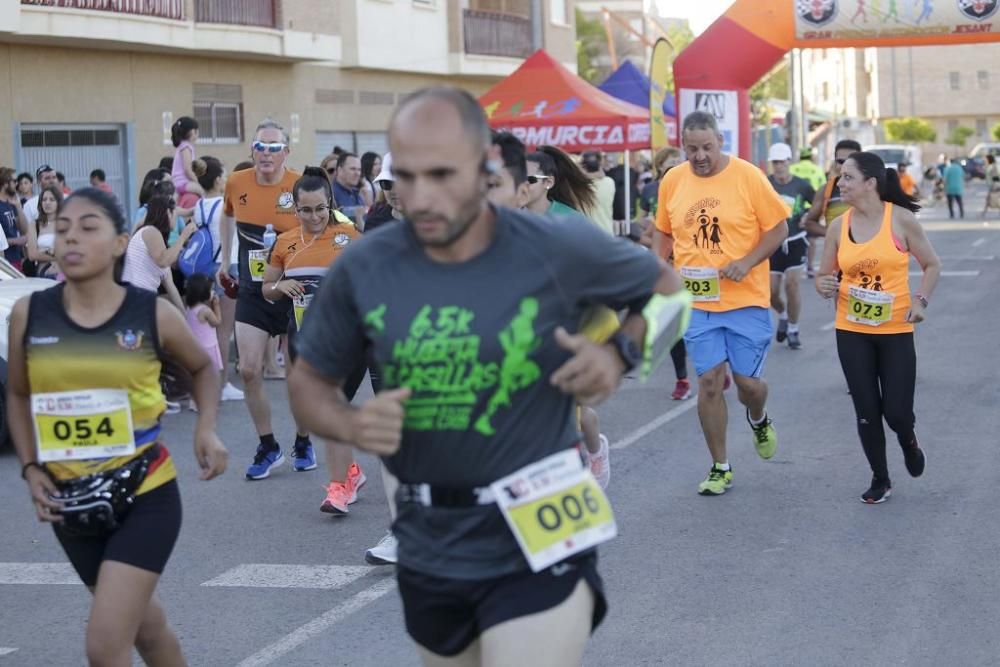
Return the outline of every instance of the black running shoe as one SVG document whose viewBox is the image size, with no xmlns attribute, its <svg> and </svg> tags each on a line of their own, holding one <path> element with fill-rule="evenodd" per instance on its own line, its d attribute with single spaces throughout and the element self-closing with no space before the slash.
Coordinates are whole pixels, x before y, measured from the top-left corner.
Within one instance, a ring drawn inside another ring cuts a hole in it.
<svg viewBox="0 0 1000 667">
<path fill-rule="evenodd" d="M 780 343 L 785 341 L 787 337 L 788 327 L 788 319 L 779 319 L 776 331 L 776 341 Z"/>
<path fill-rule="evenodd" d="M 788 344 L 789 348 L 793 350 L 797 350 L 801 348 L 801 344 L 798 332 L 788 332 L 787 336 Z"/>
<path fill-rule="evenodd" d="M 861 501 L 867 504 L 879 504 L 888 500 L 891 494 L 891 482 L 888 480 L 879 480 L 873 476 L 871 486 L 861 497 Z"/>
<path fill-rule="evenodd" d="M 905 466 L 909 474 L 915 478 L 920 477 L 923 473 L 925 468 L 926 458 L 915 437 L 912 443 L 909 447 L 903 447 Z"/>
</svg>

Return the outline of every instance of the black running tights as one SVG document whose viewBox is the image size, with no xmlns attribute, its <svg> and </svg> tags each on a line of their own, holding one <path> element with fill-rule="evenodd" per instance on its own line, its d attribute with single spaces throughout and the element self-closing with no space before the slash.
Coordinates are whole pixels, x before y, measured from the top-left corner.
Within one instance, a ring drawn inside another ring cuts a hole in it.
<svg viewBox="0 0 1000 667">
<path fill-rule="evenodd" d="M 681 381 L 688 378 L 686 349 L 684 341 L 685 340 L 681 339 L 672 347 L 670 352 L 675 371 L 676 379 Z"/>
<path fill-rule="evenodd" d="M 901 447 L 910 447 L 915 440 L 914 431 L 915 417 L 913 409 L 916 369 L 915 347 L 912 333 L 892 334 L 870 334 L 837 330 L 838 352 L 842 367 L 855 407 L 859 435 L 874 476 L 881 480 L 889 480 L 883 419 L 896 434 Z"/>
</svg>

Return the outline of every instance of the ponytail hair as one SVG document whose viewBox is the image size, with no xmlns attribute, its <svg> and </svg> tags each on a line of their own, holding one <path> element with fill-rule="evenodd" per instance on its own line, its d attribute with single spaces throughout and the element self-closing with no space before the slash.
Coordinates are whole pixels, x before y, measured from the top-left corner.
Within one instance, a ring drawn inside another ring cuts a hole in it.
<svg viewBox="0 0 1000 667">
<path fill-rule="evenodd" d="M 595 183 L 565 152 L 555 147 L 543 145 L 538 147 L 536 152 L 527 156 L 528 160 L 536 162 L 543 174 L 554 177 L 554 184 L 548 193 L 549 199 L 565 204 L 584 215 L 596 206 Z"/>
<path fill-rule="evenodd" d="M 322 167 L 308 166 L 303 170 L 302 176 L 294 183 L 292 191 L 293 199 L 296 205 L 298 205 L 300 192 L 310 192 L 323 191 L 329 206 L 334 207 L 332 187 L 328 174 Z"/>
<path fill-rule="evenodd" d="M 171 128 L 171 139 L 174 147 L 179 147 L 182 142 L 187 140 L 189 135 L 192 130 L 198 129 L 198 123 L 194 118 L 187 116 L 182 116 L 174 122 Z"/>
<path fill-rule="evenodd" d="M 878 195 L 882 201 L 891 203 L 915 213 L 921 209 L 917 199 L 906 193 L 901 185 L 898 173 L 895 168 L 886 168 L 882 159 L 874 153 L 861 151 L 853 153 L 848 159 L 852 160 L 865 178 L 874 178 L 876 182 Z"/>
</svg>

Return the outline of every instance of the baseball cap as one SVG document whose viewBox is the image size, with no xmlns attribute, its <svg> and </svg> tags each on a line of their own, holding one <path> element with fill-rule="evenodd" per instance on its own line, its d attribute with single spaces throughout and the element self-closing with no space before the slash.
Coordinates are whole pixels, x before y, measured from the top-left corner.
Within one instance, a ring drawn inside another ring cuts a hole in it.
<svg viewBox="0 0 1000 667">
<path fill-rule="evenodd" d="M 768 157 L 768 161 L 787 161 L 791 159 L 792 153 L 790 146 L 784 143 L 776 143 L 770 146 Z"/>
<path fill-rule="evenodd" d="M 46 172 L 54 171 L 56 170 L 47 164 L 43 164 L 37 168 L 35 174 L 36 178 L 39 178 L 42 174 Z"/>
<path fill-rule="evenodd" d="M 394 181 L 394 179 L 391 170 L 391 164 L 392 162 L 391 153 L 386 153 L 382 159 L 380 171 L 374 180 L 375 182 L 384 181 Z"/>
</svg>

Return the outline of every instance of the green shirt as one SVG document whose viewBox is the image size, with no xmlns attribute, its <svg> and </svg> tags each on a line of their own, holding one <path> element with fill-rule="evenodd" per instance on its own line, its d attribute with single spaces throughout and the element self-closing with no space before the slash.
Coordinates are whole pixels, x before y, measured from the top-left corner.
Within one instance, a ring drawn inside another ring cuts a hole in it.
<svg viewBox="0 0 1000 667">
<path fill-rule="evenodd" d="M 548 214 L 567 215 L 578 215 L 577 211 L 571 207 L 558 201 L 552 200 L 549 208 L 547 212 Z"/>
</svg>

